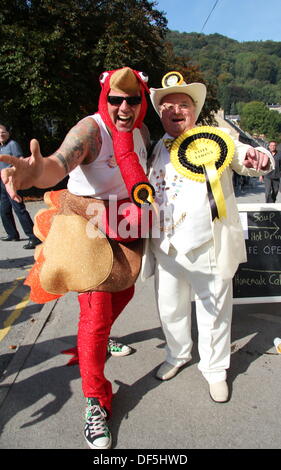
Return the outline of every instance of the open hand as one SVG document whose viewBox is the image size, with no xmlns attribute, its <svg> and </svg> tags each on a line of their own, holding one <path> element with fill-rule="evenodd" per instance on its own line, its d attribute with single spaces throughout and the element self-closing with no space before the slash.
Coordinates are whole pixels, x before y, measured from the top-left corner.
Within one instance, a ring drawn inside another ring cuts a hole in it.
<svg viewBox="0 0 281 470">
<path fill-rule="evenodd" d="M 43 164 L 42 162 L 43 158 L 40 152 L 40 147 L 37 140 L 33 139 L 30 143 L 31 156 L 26 158 L 20 157 L 21 158 L 9 155 L 1 155 L 0 160 L 12 166 L 6 168 L 1 170 L 1 178 L 6 187 L 7 191 L 11 198 L 20 203 L 22 199 L 17 193 L 18 190 L 23 189 L 27 189 L 31 187 L 35 184 L 36 178 L 40 175 L 43 170 Z"/>
</svg>

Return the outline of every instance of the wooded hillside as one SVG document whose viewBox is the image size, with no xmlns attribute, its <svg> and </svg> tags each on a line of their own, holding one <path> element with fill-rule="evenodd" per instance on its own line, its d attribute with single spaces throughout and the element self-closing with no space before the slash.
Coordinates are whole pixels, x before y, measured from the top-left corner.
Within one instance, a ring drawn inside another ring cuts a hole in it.
<svg viewBox="0 0 281 470">
<path fill-rule="evenodd" d="M 221 105 L 227 114 L 237 113 L 237 103 L 241 102 L 260 101 L 266 104 L 274 104 L 281 103 L 281 42 L 268 41 L 246 42 L 240 42 L 218 34 L 207 35 L 196 33 L 181 33 L 177 31 L 168 31 L 167 40 L 172 44 L 175 55 L 187 59 L 189 63 L 198 66 L 207 80 L 217 87 L 218 97 Z"/>
</svg>

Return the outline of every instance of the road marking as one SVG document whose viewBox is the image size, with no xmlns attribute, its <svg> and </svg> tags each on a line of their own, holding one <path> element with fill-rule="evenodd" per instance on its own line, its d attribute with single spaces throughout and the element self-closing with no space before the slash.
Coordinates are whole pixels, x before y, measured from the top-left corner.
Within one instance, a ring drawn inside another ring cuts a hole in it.
<svg viewBox="0 0 281 470">
<path fill-rule="evenodd" d="M 16 307 L 6 320 L 4 322 L 4 328 L 0 330 L 0 340 L 1 342 L 6 335 L 7 335 L 10 330 L 13 323 L 17 320 L 21 313 L 24 308 L 26 307 L 30 300 L 29 297 L 29 292 L 23 299 L 23 300 L 16 305 Z"/>
<path fill-rule="evenodd" d="M 22 277 L 20 277 L 15 280 L 10 288 L 5 290 L 0 296 L 0 305 L 4 304 L 5 302 L 11 294 L 17 287 L 20 281 L 26 278 Z"/>
<path fill-rule="evenodd" d="M 0 342 L 7 335 L 11 328 L 13 323 L 17 320 L 22 312 L 29 302 L 29 293 L 17 304 L 16 304 L 15 308 L 5 321 L 3 323 L 4 328 L 0 328 Z M 25 276 L 19 277 L 14 280 L 10 288 L 5 290 L 0 296 L 0 306 L 4 304 L 11 294 L 16 290 L 19 285 L 21 281 L 25 279 Z"/>
</svg>

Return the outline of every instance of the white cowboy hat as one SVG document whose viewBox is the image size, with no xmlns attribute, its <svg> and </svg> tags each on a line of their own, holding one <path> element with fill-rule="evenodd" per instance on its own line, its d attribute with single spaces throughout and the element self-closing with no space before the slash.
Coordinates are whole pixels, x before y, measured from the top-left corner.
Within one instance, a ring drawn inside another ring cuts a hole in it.
<svg viewBox="0 0 281 470">
<path fill-rule="evenodd" d="M 196 83 L 186 84 L 183 79 L 182 75 L 178 72 L 173 71 L 168 73 L 164 76 L 162 80 L 162 84 L 163 88 L 150 88 L 150 97 L 153 107 L 159 116 L 159 106 L 164 96 L 175 93 L 183 93 L 189 95 L 194 101 L 196 110 L 195 115 L 197 120 L 202 109 L 205 101 L 206 95 L 206 86 L 202 83 Z"/>
</svg>

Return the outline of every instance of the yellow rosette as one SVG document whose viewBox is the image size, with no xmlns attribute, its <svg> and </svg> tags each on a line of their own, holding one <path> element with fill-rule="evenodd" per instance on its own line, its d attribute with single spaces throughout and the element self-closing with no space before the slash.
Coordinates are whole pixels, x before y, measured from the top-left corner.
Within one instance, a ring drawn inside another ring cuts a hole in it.
<svg viewBox="0 0 281 470">
<path fill-rule="evenodd" d="M 190 179 L 200 182 L 206 182 L 208 190 L 208 195 L 211 207 L 212 215 L 212 219 L 226 217 L 226 207 L 220 181 L 220 176 L 225 169 L 230 164 L 234 154 L 235 148 L 234 142 L 229 135 L 217 128 L 209 126 L 200 126 L 186 132 L 179 136 L 173 143 L 170 152 L 170 160 L 177 172 Z"/>
<path fill-rule="evenodd" d="M 132 198 L 135 204 L 139 207 L 140 207 L 144 204 L 152 204 L 154 203 L 154 199 L 155 193 L 153 186 L 149 183 L 145 182 L 141 182 L 135 184 L 132 189 Z"/>
</svg>

